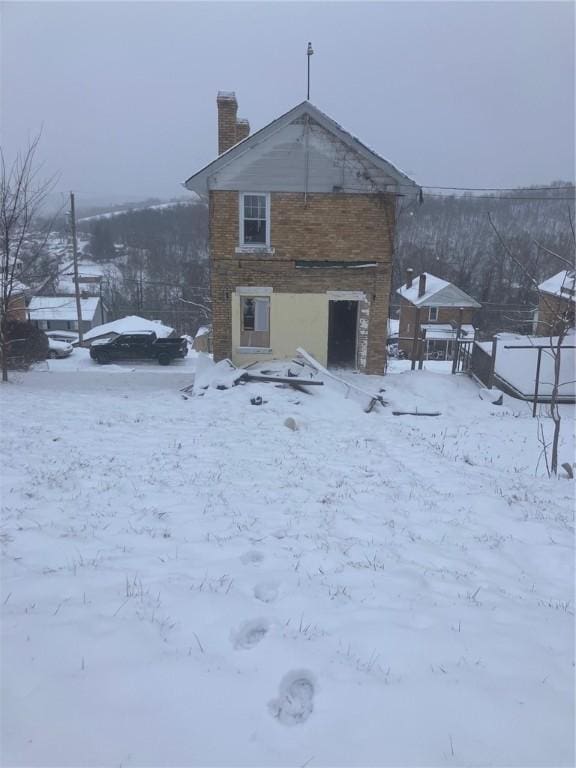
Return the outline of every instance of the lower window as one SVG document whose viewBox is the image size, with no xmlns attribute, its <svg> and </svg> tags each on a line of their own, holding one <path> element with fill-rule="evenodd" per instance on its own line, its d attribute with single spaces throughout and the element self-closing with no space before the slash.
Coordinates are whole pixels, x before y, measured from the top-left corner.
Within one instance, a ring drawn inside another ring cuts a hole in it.
<svg viewBox="0 0 576 768">
<path fill-rule="evenodd" d="M 270 348 L 270 297 L 249 297 L 241 296 L 241 323 L 240 346 L 245 347 L 255 347 Z"/>
</svg>

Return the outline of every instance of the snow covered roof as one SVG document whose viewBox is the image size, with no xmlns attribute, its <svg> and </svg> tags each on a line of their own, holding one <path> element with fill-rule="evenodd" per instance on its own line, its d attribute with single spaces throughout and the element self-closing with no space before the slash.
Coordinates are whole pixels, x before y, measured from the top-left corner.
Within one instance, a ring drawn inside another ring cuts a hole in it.
<svg viewBox="0 0 576 768">
<path fill-rule="evenodd" d="M 12 286 L 10 291 L 10 281 L 8 281 L 8 287 L 10 295 L 13 296 L 21 295 L 25 293 L 30 290 L 29 287 L 22 283 L 18 280 L 14 279 L 12 282 Z M 3 280 L 0 274 L 0 291 L 3 286 Z"/>
<path fill-rule="evenodd" d="M 83 261 L 78 264 L 79 281 L 81 285 L 81 290 L 90 294 L 96 294 L 100 292 L 100 280 L 108 278 L 121 279 L 121 272 L 116 265 L 109 262 L 103 263 L 98 263 L 87 261 Z M 71 262 L 62 267 L 58 276 L 58 292 L 74 294 L 75 292 L 74 272 L 73 263 Z"/>
<path fill-rule="evenodd" d="M 31 301 L 28 307 L 31 320 L 53 320 L 78 321 L 76 302 L 75 298 L 64 296 L 34 296 Z M 92 321 L 97 311 L 100 301 L 99 297 L 81 298 L 81 307 L 82 319 Z"/>
<path fill-rule="evenodd" d="M 537 288 L 540 292 L 574 301 L 576 301 L 576 271 L 570 270 L 563 270 L 541 283 Z"/>
<path fill-rule="evenodd" d="M 277 118 L 261 129 L 253 133 L 224 152 L 199 171 L 191 176 L 182 184 L 191 191 L 200 192 L 206 192 L 208 177 L 249 150 L 255 147 L 286 126 L 307 115 L 357 153 L 366 161 L 377 167 L 391 178 L 394 185 L 400 185 L 415 194 L 420 188 L 414 181 L 396 167 L 375 152 L 346 130 L 330 117 L 308 101 L 304 101 Z"/>
<path fill-rule="evenodd" d="M 129 316 L 95 327 L 89 330 L 84 336 L 85 341 L 109 334 L 117 334 L 147 332 L 154 331 L 159 338 L 168 338 L 175 330 L 168 326 L 164 325 L 159 321 L 145 319 L 138 316 Z"/>
<path fill-rule="evenodd" d="M 422 273 L 426 278 L 425 292 L 422 296 L 418 297 L 420 276 L 413 278 L 411 287 L 407 288 L 405 284 L 397 289 L 397 293 L 415 306 L 480 308 L 481 306 L 478 302 L 453 284 L 435 276 L 429 273 Z"/>
</svg>

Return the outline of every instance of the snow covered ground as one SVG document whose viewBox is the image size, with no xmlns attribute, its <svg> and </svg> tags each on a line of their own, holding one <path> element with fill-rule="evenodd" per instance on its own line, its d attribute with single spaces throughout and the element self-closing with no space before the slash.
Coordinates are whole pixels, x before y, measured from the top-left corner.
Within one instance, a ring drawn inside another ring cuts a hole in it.
<svg viewBox="0 0 576 768">
<path fill-rule="evenodd" d="M 350 376 L 356 384 L 384 389 L 390 407 L 367 414 L 332 382 L 305 394 L 267 384 L 242 386 L 184 399 L 179 390 L 191 381 L 194 357 L 177 366 L 93 366 L 76 352 L 67 360 L 49 362 L 49 369 L 16 376 L 0 389 L 3 434 L 2 449 L 2 765 L 13 766 L 569 766 L 574 762 L 574 640 L 573 481 L 547 479 L 529 406 L 506 398 L 502 407 L 481 400 L 472 380 L 433 372 L 399 372 L 383 378 Z M 566 407 L 561 462 L 573 459 L 573 409 Z M 441 410 L 441 417 L 392 416 L 392 409 Z M 253 395 L 262 395 L 262 406 L 249 404 Z M 290 416 L 298 429 L 284 426 Z"/>
</svg>

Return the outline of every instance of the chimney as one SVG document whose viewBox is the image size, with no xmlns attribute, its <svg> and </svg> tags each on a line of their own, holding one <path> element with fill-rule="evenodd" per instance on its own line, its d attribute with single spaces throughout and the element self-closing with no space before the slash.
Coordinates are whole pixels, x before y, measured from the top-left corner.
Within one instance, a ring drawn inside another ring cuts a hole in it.
<svg viewBox="0 0 576 768">
<path fill-rule="evenodd" d="M 236 97 L 234 92 L 227 92 L 219 91 L 217 98 L 218 120 L 218 153 L 221 154 L 237 143 L 236 133 L 237 129 L 237 104 Z"/>
<path fill-rule="evenodd" d="M 420 298 L 421 297 L 425 294 L 426 290 L 426 273 L 422 273 L 419 277 L 418 297 Z"/>
<path fill-rule="evenodd" d="M 413 286 L 412 285 L 414 270 L 411 268 L 407 268 L 406 271 L 406 288 L 409 289 Z"/>
<path fill-rule="evenodd" d="M 249 136 L 250 132 L 250 125 L 248 120 L 244 119 L 238 119 L 236 123 L 236 142 L 239 142 Z"/>
</svg>

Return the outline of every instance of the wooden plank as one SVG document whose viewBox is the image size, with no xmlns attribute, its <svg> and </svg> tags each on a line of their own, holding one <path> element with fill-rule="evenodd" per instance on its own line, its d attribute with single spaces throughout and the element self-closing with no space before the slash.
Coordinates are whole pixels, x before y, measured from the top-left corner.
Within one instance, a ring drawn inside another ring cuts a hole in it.
<svg viewBox="0 0 576 768">
<path fill-rule="evenodd" d="M 386 404 L 381 395 L 372 393 L 346 381 L 330 372 L 308 353 L 302 348 L 298 346 L 297 352 L 303 359 L 313 370 L 345 387 L 346 391 L 346 398 L 351 393 L 355 394 L 361 398 L 364 411 L 368 413 L 372 411 L 377 403 L 384 405 Z"/>
<path fill-rule="evenodd" d="M 240 377 L 240 380 L 247 381 L 281 383 L 290 385 L 309 386 L 317 386 L 324 385 L 324 381 L 309 379 L 304 379 L 296 377 L 287 377 L 259 374 L 254 374 L 247 372 Z"/>
</svg>

